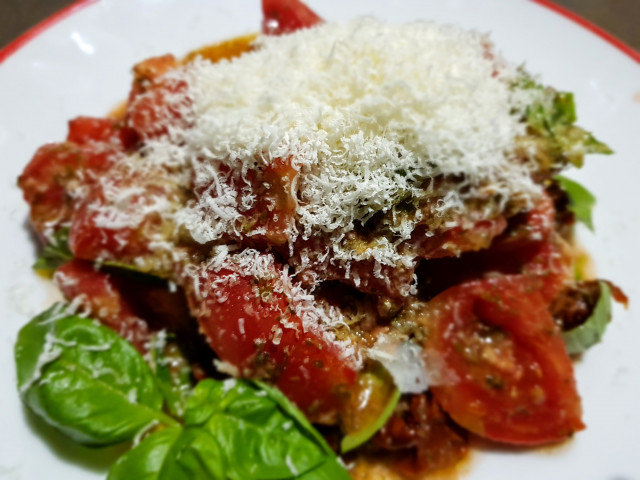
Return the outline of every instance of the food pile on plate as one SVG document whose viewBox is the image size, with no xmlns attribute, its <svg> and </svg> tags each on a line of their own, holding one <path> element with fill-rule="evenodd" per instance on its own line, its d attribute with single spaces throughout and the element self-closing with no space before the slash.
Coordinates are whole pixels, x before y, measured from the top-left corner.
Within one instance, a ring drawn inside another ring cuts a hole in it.
<svg viewBox="0 0 640 480">
<path fill-rule="evenodd" d="M 608 147 L 577 125 L 572 94 L 541 85 L 534 77 L 504 60 L 484 34 L 423 22 L 395 25 L 368 18 L 328 24 L 298 0 L 263 0 L 263 34 L 241 37 L 198 50 L 181 61 L 168 54 L 135 65 L 133 85 L 124 109 L 106 118 L 78 117 L 70 122 L 67 141 L 41 146 L 18 180 L 43 248 L 35 270 L 52 276 L 65 298 L 22 328 L 16 346 L 19 391 L 30 408 L 76 441 L 97 446 L 134 441 L 134 447 L 111 468 L 109 479 L 149 478 L 276 479 L 412 478 L 455 465 L 465 454 L 472 436 L 520 446 L 562 442 L 584 427 L 571 359 L 599 340 L 610 317 L 611 298 L 627 301 L 617 286 L 590 277 L 586 257 L 574 246 L 575 221 L 591 226 L 592 194 L 559 173 L 569 166 L 580 167 L 587 153 L 611 153 Z"/>
</svg>

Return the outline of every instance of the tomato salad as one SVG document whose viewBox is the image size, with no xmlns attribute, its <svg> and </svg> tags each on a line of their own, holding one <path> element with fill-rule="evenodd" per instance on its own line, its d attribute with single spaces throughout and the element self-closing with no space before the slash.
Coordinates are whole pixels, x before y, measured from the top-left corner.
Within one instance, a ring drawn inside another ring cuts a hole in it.
<svg viewBox="0 0 640 480">
<path fill-rule="evenodd" d="M 66 141 L 41 146 L 18 179 L 43 248 L 35 270 L 53 277 L 67 301 L 33 320 L 21 332 L 16 349 L 20 393 L 33 410 L 77 441 L 98 445 L 143 439 L 113 467 L 108 478 L 266 478 L 348 478 L 346 467 L 354 478 L 412 478 L 455 465 L 465 455 L 472 437 L 514 445 L 536 446 L 564 441 L 585 427 L 571 359 L 599 340 L 610 317 L 611 298 L 626 304 L 624 294 L 610 282 L 591 279 L 573 238 L 576 220 L 589 224 L 593 197 L 582 186 L 557 174 L 567 166 L 581 166 L 585 153 L 611 153 L 608 147 L 577 125 L 572 95 L 543 86 L 525 71 L 506 64 L 485 36 L 424 23 L 393 27 L 369 19 L 334 27 L 297 0 L 263 0 L 263 34 L 241 37 L 197 50 L 181 61 L 168 54 L 135 65 L 133 85 L 125 107 L 106 118 L 78 117 L 70 122 Z M 426 59 L 414 70 L 396 57 L 415 47 Z M 353 76 L 330 70 L 338 62 L 353 66 Z M 94 405 L 100 395 L 119 397 L 111 406 Z M 104 409 L 118 411 L 119 419 L 104 416 Z M 449 68 L 442 78 L 425 73 Z M 254 95 L 263 80 L 270 90 Z"/>
</svg>

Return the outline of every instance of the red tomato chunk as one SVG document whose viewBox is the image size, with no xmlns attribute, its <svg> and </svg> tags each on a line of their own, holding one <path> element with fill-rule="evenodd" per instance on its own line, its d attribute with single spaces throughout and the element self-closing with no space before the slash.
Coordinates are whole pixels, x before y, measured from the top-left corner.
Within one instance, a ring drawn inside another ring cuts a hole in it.
<svg viewBox="0 0 640 480">
<path fill-rule="evenodd" d="M 192 287 L 190 297 L 193 313 L 197 318 L 212 348 L 221 359 L 236 368 L 242 376 L 265 379 L 272 382 L 313 419 L 319 421 L 335 417 L 339 408 L 344 388 L 355 381 L 356 373 L 349 360 L 343 358 L 337 345 L 326 340 L 321 333 L 313 330 L 306 331 L 286 292 L 288 287 L 278 278 L 280 269 L 273 264 L 263 276 L 252 276 L 241 273 L 236 268 L 206 269 L 197 280 L 199 291 L 197 295 Z"/>
<path fill-rule="evenodd" d="M 519 274 L 465 283 L 448 289 L 424 306 L 432 331 L 425 345 L 442 359 L 452 381 L 431 388 L 442 408 L 459 424 L 478 435 L 497 441 L 530 445 L 561 441 L 584 427 L 581 418 L 580 399 L 576 390 L 572 364 L 559 331 L 548 310 L 548 303 L 531 278 Z"/>
<path fill-rule="evenodd" d="M 264 33 L 270 35 L 278 35 L 293 32 L 304 28 L 308 28 L 322 22 L 322 19 L 306 5 L 298 0 L 262 0 L 263 18 L 262 28 Z"/>
<path fill-rule="evenodd" d="M 92 263 L 80 260 L 71 260 L 57 269 L 54 278 L 66 299 L 71 303 L 78 302 L 81 309 L 85 309 L 107 326 L 111 328 L 133 344 L 140 352 L 146 351 L 145 344 L 149 341 L 151 334 L 146 322 L 134 314 L 133 310 L 119 290 L 117 284 L 110 275 L 95 269 Z"/>
</svg>

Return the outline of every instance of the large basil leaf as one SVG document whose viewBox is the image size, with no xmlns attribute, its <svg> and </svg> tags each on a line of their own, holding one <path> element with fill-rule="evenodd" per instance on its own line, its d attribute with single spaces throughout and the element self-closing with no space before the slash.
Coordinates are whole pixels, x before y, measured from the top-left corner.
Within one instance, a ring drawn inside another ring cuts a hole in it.
<svg viewBox="0 0 640 480">
<path fill-rule="evenodd" d="M 42 250 L 32 268 L 46 275 L 52 275 L 59 266 L 73 258 L 73 255 L 68 245 L 69 227 L 61 227 L 54 233 L 49 241 Z"/>
<path fill-rule="evenodd" d="M 565 191 L 569 198 L 569 208 L 574 214 L 577 220 L 586 225 L 590 230 L 594 230 L 592 219 L 592 210 L 596 202 L 595 196 L 583 186 L 577 182 L 560 175 L 555 175 L 554 179 L 559 185 L 561 189 Z"/>
<path fill-rule="evenodd" d="M 162 398 L 150 368 L 136 350 L 113 331 L 89 319 L 67 313 L 61 304 L 36 317 L 20 330 L 15 348 L 15 354 L 19 390 L 24 400 L 31 409 L 47 421 L 78 442 L 91 445 L 106 445 L 132 439 L 138 432 L 155 423 L 176 424 L 173 420 L 161 412 Z"/>
<path fill-rule="evenodd" d="M 228 478 L 226 472 L 228 468 L 224 454 L 214 438 L 205 429 L 198 427 L 183 428 L 178 427 L 159 431 L 154 433 L 145 439 L 136 447 L 119 459 L 110 470 L 107 480 L 127 480 L 131 479 L 154 480 L 224 480 Z"/>
</svg>

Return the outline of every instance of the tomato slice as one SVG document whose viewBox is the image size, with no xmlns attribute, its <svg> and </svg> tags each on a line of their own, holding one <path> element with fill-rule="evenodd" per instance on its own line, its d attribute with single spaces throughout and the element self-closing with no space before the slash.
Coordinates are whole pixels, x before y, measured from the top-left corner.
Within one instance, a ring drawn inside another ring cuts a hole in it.
<svg viewBox="0 0 640 480">
<path fill-rule="evenodd" d="M 39 148 L 18 179 L 18 186 L 22 189 L 24 198 L 31 208 L 31 219 L 37 231 L 42 232 L 49 226 L 55 226 L 68 220 L 74 201 L 67 192 L 67 185 L 76 178 L 77 174 L 86 160 L 82 150 L 72 143 L 60 143 L 48 144 Z"/>
<path fill-rule="evenodd" d="M 148 59 L 138 64 L 134 68 L 135 76 L 126 111 L 126 124 L 132 129 L 144 140 L 156 138 L 168 134 L 171 128 L 183 128 L 189 125 L 188 118 L 192 111 L 192 102 L 188 94 L 188 85 L 186 81 L 164 76 L 169 72 L 179 66 L 179 63 L 172 54 Z"/>
<path fill-rule="evenodd" d="M 123 297 L 117 284 L 109 274 L 96 270 L 91 262 L 74 259 L 60 266 L 54 275 L 54 279 L 65 297 L 70 303 L 79 302 L 79 307 L 88 311 L 96 318 L 132 343 L 143 354 L 146 350 L 145 346 L 150 339 L 151 334 L 146 322 L 134 314 L 133 310 L 129 304 Z"/>
<path fill-rule="evenodd" d="M 262 265 L 261 270 L 253 275 L 238 267 L 232 255 L 221 268 L 205 268 L 188 290 L 193 314 L 198 320 L 212 348 L 221 360 L 233 365 L 240 376 L 265 379 L 272 382 L 315 421 L 329 421 L 334 420 L 340 406 L 343 389 L 355 381 L 356 371 L 352 361 L 344 356 L 338 345 L 331 341 L 318 330 L 305 327 L 295 308 L 295 300 L 286 292 L 290 289 L 282 278 L 282 267 L 275 264 L 269 255 L 257 254 L 251 265 Z"/>
<path fill-rule="evenodd" d="M 95 144 L 95 142 L 99 142 L 107 144 L 112 147 L 118 147 L 125 150 L 133 148 L 138 143 L 138 138 L 135 131 L 119 124 L 116 120 L 108 118 L 98 118 L 81 116 L 69 121 L 68 141 L 83 146 Z"/>
<path fill-rule="evenodd" d="M 113 120 L 100 118 L 79 117 L 69 122 L 69 132 L 66 142 L 48 144 L 39 148 L 18 179 L 18 185 L 22 189 L 25 200 L 30 204 L 32 222 L 37 231 L 42 233 L 48 228 L 55 228 L 69 221 L 77 203 L 78 196 L 73 193 L 73 189 L 81 185 L 90 185 L 116 163 L 122 152 L 133 147 L 138 141 L 137 136 L 133 130 L 116 124 Z"/>
<path fill-rule="evenodd" d="M 159 219 L 150 215 L 144 218 L 139 225 L 134 227 L 126 226 L 109 227 L 102 224 L 101 217 L 105 215 L 100 211 L 110 208 L 117 210 L 105 197 L 102 188 L 96 185 L 91 190 L 89 194 L 74 212 L 69 235 L 69 246 L 75 257 L 82 259 L 95 261 L 116 260 L 127 262 L 138 256 L 149 254 L 148 243 L 150 239 L 144 235 L 155 230 L 153 226 L 160 223 Z M 137 197 L 132 200 L 132 206 L 129 210 L 136 208 L 140 209 L 144 207 L 144 202 L 141 197 Z"/>
<path fill-rule="evenodd" d="M 295 194 L 295 188 L 298 172 L 292 165 L 290 159 L 275 159 L 268 165 L 259 164 L 245 172 L 234 171 L 227 165 L 217 166 L 219 173 L 215 182 L 195 188 L 199 195 L 215 196 L 217 191 L 216 184 L 220 183 L 236 191 L 239 198 L 247 197 L 248 192 L 252 198 L 246 205 L 242 201 L 237 210 L 241 216 L 238 220 L 237 227 L 228 233 L 230 241 L 239 240 L 251 246 L 266 248 L 285 245 L 291 237 L 294 230 L 297 202 Z"/>
<path fill-rule="evenodd" d="M 87 193 L 73 213 L 69 236 L 69 246 L 75 257 L 87 260 L 100 261 L 114 261 L 127 264 L 135 262 L 137 268 L 142 271 L 152 271 L 158 275 L 172 268 L 171 253 L 164 245 L 175 233 L 175 229 L 170 219 L 163 216 L 164 212 L 170 211 L 182 202 L 180 188 L 168 178 L 163 170 L 144 172 L 132 172 L 116 164 L 111 170 L 101 177 L 101 181 L 91 184 Z"/>
<path fill-rule="evenodd" d="M 298 0 L 262 0 L 263 18 L 262 28 L 264 33 L 268 35 L 278 35 L 286 33 L 290 33 L 304 28 L 308 28 L 324 21 L 305 4 Z"/>
<path fill-rule="evenodd" d="M 104 118 L 82 117 L 78 117 L 69 121 L 69 132 L 67 138 L 68 141 L 81 145 L 97 141 L 110 141 L 113 135 L 115 128 L 115 120 Z"/>
<path fill-rule="evenodd" d="M 522 275 L 509 275 L 501 277 L 470 282 L 448 289 L 428 303 L 424 309 L 430 334 L 425 346 L 444 361 L 444 377 L 449 379 L 445 384 L 432 387 L 433 394 L 442 407 L 458 424 L 479 435 L 492 440 L 514 444 L 533 445 L 561 441 L 582 428 L 580 399 L 576 389 L 572 365 L 559 332 L 548 310 L 548 304 L 535 278 Z"/>
<path fill-rule="evenodd" d="M 419 227 L 414 234 L 410 246 L 415 249 L 418 256 L 425 259 L 435 259 L 449 257 L 459 257 L 462 253 L 482 250 L 488 248 L 494 239 L 504 231 L 507 226 L 507 221 L 502 215 L 494 219 L 478 221 L 470 228 L 455 227 L 436 236 L 427 236 L 428 231 Z"/>
</svg>

